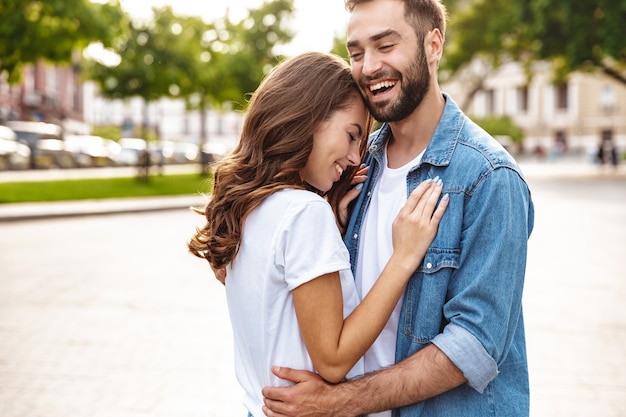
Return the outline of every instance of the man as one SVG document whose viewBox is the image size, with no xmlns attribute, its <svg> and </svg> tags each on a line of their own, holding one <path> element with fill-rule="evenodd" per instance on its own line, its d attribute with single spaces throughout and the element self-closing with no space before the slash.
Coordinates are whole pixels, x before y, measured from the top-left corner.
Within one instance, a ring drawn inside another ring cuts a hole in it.
<svg viewBox="0 0 626 417">
<path fill-rule="evenodd" d="M 314 374 L 286 368 L 274 368 L 275 375 L 297 384 L 288 388 L 264 387 L 267 416 L 352 416 L 394 409 L 393 416 L 528 416 L 529 394 L 525 339 L 521 303 L 527 251 L 527 241 L 533 227 L 534 211 L 529 190 L 516 163 L 493 138 L 466 117 L 448 95 L 441 93 L 436 76 L 444 45 L 446 11 L 438 0 L 346 0 L 350 15 L 347 44 L 351 60 L 352 72 L 373 115 L 385 125 L 370 137 L 367 180 L 357 202 L 344 239 L 350 252 L 358 288 L 366 294 L 391 250 L 390 223 L 409 192 L 425 179 L 439 177 L 450 196 L 448 209 L 421 267 L 416 270 L 386 330 L 364 358 L 371 371 L 363 377 L 335 385 L 328 384 Z M 379 415 L 393 415 L 389 410 Z"/>
</svg>

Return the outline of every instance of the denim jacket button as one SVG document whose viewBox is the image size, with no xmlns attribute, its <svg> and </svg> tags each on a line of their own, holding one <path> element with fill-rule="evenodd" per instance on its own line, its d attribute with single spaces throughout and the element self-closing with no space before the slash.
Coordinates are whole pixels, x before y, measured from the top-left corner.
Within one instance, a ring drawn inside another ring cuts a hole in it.
<svg viewBox="0 0 626 417">
<path fill-rule="evenodd" d="M 428 262 L 426 265 L 427 270 L 428 269 L 431 269 L 432 267 L 432 263 Z"/>
<path fill-rule="evenodd" d="M 355 241 L 358 237 L 358 235 L 356 232 L 353 236 L 353 238 Z"/>
<path fill-rule="evenodd" d="M 378 146 L 374 144 L 369 147 L 369 152 L 371 153 L 376 151 L 378 147 Z"/>
</svg>

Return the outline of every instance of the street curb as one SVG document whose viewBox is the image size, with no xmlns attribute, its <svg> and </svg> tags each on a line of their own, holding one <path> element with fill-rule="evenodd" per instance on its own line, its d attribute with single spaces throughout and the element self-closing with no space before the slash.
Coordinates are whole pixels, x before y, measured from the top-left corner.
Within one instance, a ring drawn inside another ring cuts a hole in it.
<svg viewBox="0 0 626 417">
<path fill-rule="evenodd" d="M 202 208 L 206 202 L 206 197 L 198 195 L 171 197 L 155 197 L 120 199 L 87 200 L 81 201 L 33 203 L 21 203 L 0 205 L 0 223 L 39 220 L 47 220 L 57 218 L 130 213 L 151 212 L 173 210 L 189 210 L 193 207 Z"/>
</svg>

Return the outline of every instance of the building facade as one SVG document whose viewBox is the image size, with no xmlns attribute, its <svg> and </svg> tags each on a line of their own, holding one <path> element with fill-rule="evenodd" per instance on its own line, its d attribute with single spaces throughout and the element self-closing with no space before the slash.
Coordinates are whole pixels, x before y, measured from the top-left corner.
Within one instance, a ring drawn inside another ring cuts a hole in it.
<svg viewBox="0 0 626 417">
<path fill-rule="evenodd" d="M 223 145 L 230 150 L 238 140 L 243 120 L 243 113 L 234 111 L 221 111 L 210 109 L 204 114 L 196 110 L 187 109 L 184 100 L 164 98 L 148 103 L 137 97 L 125 100 L 110 100 L 99 96 L 97 86 L 89 81 L 85 86 L 85 109 L 84 118 L 87 123 L 93 126 L 104 126 L 109 125 L 122 126 L 122 135 L 128 137 L 137 136 L 142 127 L 146 127 L 152 133 L 154 138 L 165 141 L 200 144 L 205 143 L 215 146 Z"/>
<path fill-rule="evenodd" d="M 9 85 L 4 77 L 0 77 L 0 122 L 8 120 L 21 120 L 44 121 L 63 125 L 66 132 L 75 133 L 88 133 L 89 127 L 84 122 L 84 101 L 83 84 L 78 63 L 80 59 L 80 52 L 76 52 L 73 61 L 77 64 L 65 65 L 55 65 L 49 64 L 42 60 L 34 64 L 25 66 L 22 75 L 22 82 L 18 85 Z"/>
<path fill-rule="evenodd" d="M 521 64 L 509 63 L 485 76 L 480 90 L 467 100 L 474 85 L 467 74 L 459 74 L 451 81 L 442 83 L 442 89 L 452 96 L 468 115 L 482 118 L 486 116 L 509 116 L 525 133 L 522 151 L 542 153 L 548 155 L 566 152 L 593 155 L 601 147 L 614 147 L 621 153 L 626 151 L 626 86 L 604 75 L 577 72 L 570 75 L 565 83 L 553 83 L 552 69 L 549 63 L 536 63 L 532 69 L 532 76 L 528 77 Z M 46 64 L 42 61 L 24 68 L 23 79 L 21 85 L 11 86 L 0 76 L 0 122 L 8 120 L 37 120 L 62 124 L 67 133 L 89 134 L 93 125 L 121 125 L 124 136 L 135 136 L 137 126 L 149 127 L 159 139 L 178 142 L 227 144 L 231 148 L 238 138 L 243 118 L 242 113 L 209 110 L 206 114 L 187 110 L 182 100 L 162 99 L 147 105 L 137 98 L 128 100 L 107 100 L 100 97 L 93 82 L 82 82 L 78 64 L 62 66 Z M 80 55 L 74 57 L 74 62 L 79 62 Z"/>
<path fill-rule="evenodd" d="M 521 65 L 512 62 L 501 67 L 486 78 L 482 87 L 464 109 L 468 115 L 477 117 L 494 116 L 509 116 L 525 133 L 523 148 L 525 152 L 538 151 L 548 153 L 579 152 L 591 155 L 603 144 L 609 142 L 622 151 L 626 150 L 626 86 L 604 75 L 577 72 L 570 75 L 565 83 L 554 83 L 552 69 L 548 63 L 538 63 L 533 66 L 532 76 L 528 77 Z M 470 84 L 457 79 L 442 85 L 443 90 L 447 91 L 461 103 L 468 94 Z"/>
</svg>

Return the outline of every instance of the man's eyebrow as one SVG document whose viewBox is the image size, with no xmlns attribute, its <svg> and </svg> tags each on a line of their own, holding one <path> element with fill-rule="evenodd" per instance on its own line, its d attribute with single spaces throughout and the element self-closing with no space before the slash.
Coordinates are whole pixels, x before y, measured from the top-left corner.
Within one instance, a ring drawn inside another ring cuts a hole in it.
<svg viewBox="0 0 626 417">
<path fill-rule="evenodd" d="M 389 29 L 371 36 L 369 39 L 370 42 L 375 42 L 380 41 L 380 40 L 390 36 L 400 36 L 400 33 L 395 30 L 391 29 Z M 347 48 L 358 46 L 360 42 L 356 41 L 351 41 L 347 42 Z"/>
</svg>

